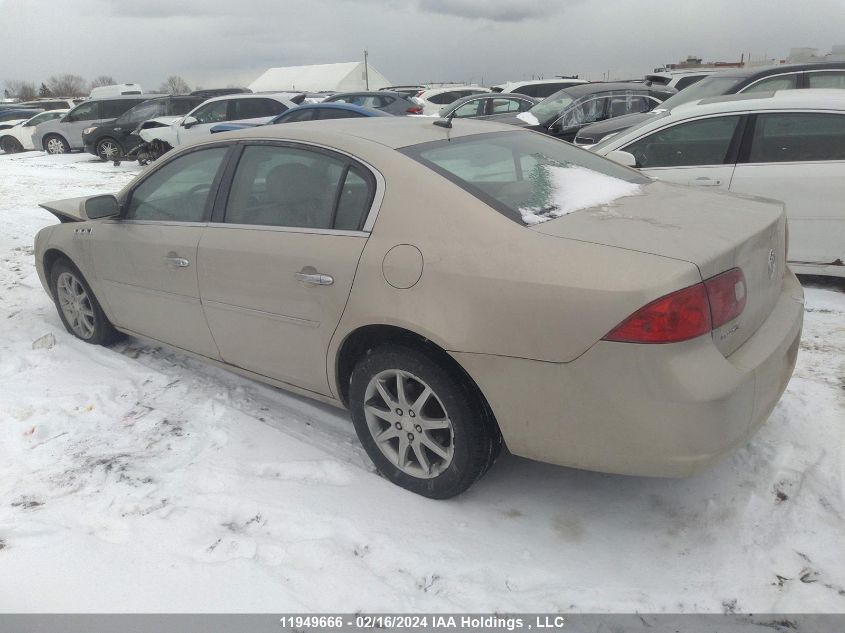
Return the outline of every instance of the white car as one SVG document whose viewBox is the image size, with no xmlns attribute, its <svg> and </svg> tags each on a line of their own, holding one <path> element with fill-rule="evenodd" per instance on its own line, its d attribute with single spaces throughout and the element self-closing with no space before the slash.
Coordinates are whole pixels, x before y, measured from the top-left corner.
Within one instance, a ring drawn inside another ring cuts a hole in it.
<svg viewBox="0 0 845 633">
<path fill-rule="evenodd" d="M 459 85 L 453 86 L 427 89 L 417 92 L 414 98 L 423 108 L 422 115 L 437 115 L 442 107 L 464 97 L 476 94 L 489 93 L 490 89 L 478 86 L 464 86 Z"/>
<path fill-rule="evenodd" d="M 59 118 L 69 111 L 65 109 L 60 110 L 49 110 L 38 114 L 30 118 L 18 122 L 10 128 L 0 130 L 0 149 L 6 153 L 14 153 L 26 150 L 34 150 L 33 135 L 36 126 L 41 123 Z"/>
<path fill-rule="evenodd" d="M 575 78 L 555 78 L 555 79 L 508 82 L 493 87 L 493 92 L 498 92 L 522 94 L 540 99 L 543 99 L 563 89 L 579 84 L 588 83 L 587 81 Z"/>
<path fill-rule="evenodd" d="M 644 79 L 658 85 L 674 88 L 679 91 L 714 73 L 724 70 L 724 68 L 713 68 L 711 69 L 695 69 L 673 70 L 657 71 L 653 73 L 645 75 Z"/>
<path fill-rule="evenodd" d="M 677 106 L 592 147 L 594 152 L 640 170 L 649 176 L 677 183 L 776 199 L 785 202 L 789 226 L 789 262 L 795 272 L 845 277 L 845 162 L 845 90 L 802 89 L 763 93 L 738 94 L 699 100 Z"/>
<path fill-rule="evenodd" d="M 222 122 L 255 123 L 259 124 L 267 122 L 276 116 L 297 105 L 291 98 L 292 93 L 262 94 L 239 94 L 217 97 L 205 101 L 183 117 L 179 117 L 164 125 L 154 126 L 143 124 L 139 134 L 145 142 L 161 141 L 173 147 L 209 136 L 211 127 Z M 166 123 L 168 118 L 160 117 L 153 123 Z"/>
</svg>

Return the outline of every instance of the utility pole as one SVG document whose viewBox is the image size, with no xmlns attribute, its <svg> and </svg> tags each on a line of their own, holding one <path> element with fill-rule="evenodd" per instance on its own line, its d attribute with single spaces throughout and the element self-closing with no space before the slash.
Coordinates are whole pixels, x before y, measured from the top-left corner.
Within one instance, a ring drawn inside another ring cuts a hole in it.
<svg viewBox="0 0 845 633">
<path fill-rule="evenodd" d="M 364 65 L 365 63 L 364 75 L 366 90 L 369 91 L 369 87 L 368 66 L 368 51 L 364 49 Z"/>
</svg>

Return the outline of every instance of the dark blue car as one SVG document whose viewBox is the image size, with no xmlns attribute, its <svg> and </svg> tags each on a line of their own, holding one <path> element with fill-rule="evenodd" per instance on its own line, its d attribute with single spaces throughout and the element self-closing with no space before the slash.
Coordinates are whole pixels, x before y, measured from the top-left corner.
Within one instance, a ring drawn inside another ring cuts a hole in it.
<svg viewBox="0 0 845 633">
<path fill-rule="evenodd" d="M 394 116 L 381 111 L 371 108 L 345 103 L 318 103 L 303 105 L 290 109 L 264 124 L 234 123 L 223 123 L 213 126 L 210 130 L 211 134 L 254 127 L 260 125 L 270 125 L 295 122 L 347 118 Z"/>
</svg>

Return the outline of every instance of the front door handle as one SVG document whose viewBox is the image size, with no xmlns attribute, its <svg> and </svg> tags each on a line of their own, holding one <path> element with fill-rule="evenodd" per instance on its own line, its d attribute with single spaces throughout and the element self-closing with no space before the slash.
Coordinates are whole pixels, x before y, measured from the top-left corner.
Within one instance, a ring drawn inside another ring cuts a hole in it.
<svg viewBox="0 0 845 633">
<path fill-rule="evenodd" d="M 699 177 L 694 180 L 694 184 L 700 186 L 718 186 L 721 184 L 721 180 L 709 178 L 710 177 Z"/>
<path fill-rule="evenodd" d="M 309 284 L 326 286 L 328 285 L 332 285 L 334 281 L 333 277 L 329 275 L 318 273 L 295 272 L 294 277 L 299 281 Z"/>
<path fill-rule="evenodd" d="M 168 255 L 164 258 L 167 263 L 176 267 L 187 267 L 191 264 L 189 260 L 181 257 Z"/>
</svg>

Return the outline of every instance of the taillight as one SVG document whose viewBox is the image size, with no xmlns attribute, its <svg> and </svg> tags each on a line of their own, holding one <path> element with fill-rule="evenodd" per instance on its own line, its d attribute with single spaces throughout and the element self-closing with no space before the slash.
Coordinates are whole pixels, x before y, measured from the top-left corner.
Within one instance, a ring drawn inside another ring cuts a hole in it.
<svg viewBox="0 0 845 633">
<path fill-rule="evenodd" d="M 747 296 L 747 288 L 743 272 L 738 267 L 711 278 L 704 282 L 709 300 L 710 306 L 712 325 L 714 329 L 718 328 L 739 316 L 745 308 Z"/>
<path fill-rule="evenodd" d="M 708 333 L 739 316 L 746 306 L 747 290 L 744 275 L 738 267 L 699 283 L 666 295 L 644 306 L 626 319 L 602 339 L 608 341 L 638 343 L 671 343 L 689 340 Z"/>
<path fill-rule="evenodd" d="M 703 282 L 667 295 L 648 304 L 630 316 L 603 338 L 608 341 L 642 343 L 667 343 L 685 341 L 702 335 L 711 331 L 711 321 L 706 289 Z"/>
<path fill-rule="evenodd" d="M 412 106 L 406 110 L 406 113 L 411 114 L 422 114 L 423 110 L 423 108 L 419 106 Z"/>
<path fill-rule="evenodd" d="M 415 95 L 415 97 L 419 98 L 423 95 L 424 91 L 418 91 Z"/>
</svg>

